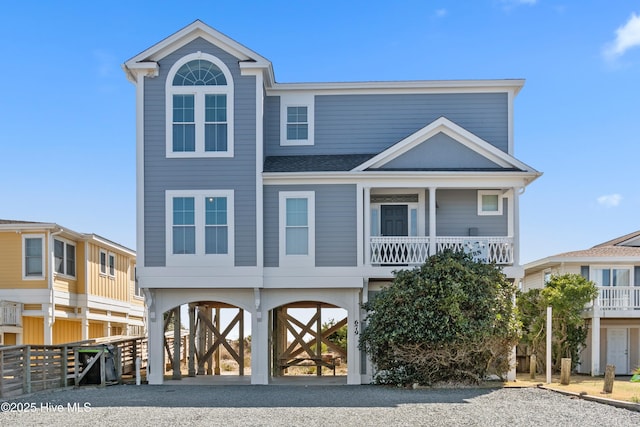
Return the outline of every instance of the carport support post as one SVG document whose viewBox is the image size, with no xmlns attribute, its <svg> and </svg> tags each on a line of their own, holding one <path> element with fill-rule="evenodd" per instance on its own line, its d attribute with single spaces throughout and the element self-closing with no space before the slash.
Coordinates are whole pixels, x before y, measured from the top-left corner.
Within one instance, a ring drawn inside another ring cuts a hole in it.
<svg viewBox="0 0 640 427">
<path fill-rule="evenodd" d="M 189 348 L 188 371 L 188 377 L 196 377 L 195 362 L 195 336 L 196 332 L 195 327 L 195 304 L 189 304 L 188 314 L 189 316 Z"/>
<path fill-rule="evenodd" d="M 148 316 L 148 351 L 149 357 L 147 371 L 147 379 L 150 385 L 162 384 L 163 380 L 164 366 L 164 323 L 162 313 L 156 314 L 154 310 L 150 308 Z"/>
<path fill-rule="evenodd" d="M 244 343 L 244 309 L 239 309 L 240 314 L 239 325 L 239 353 L 240 357 L 239 366 L 239 376 L 244 376 L 244 362 L 245 358 Z"/>
<path fill-rule="evenodd" d="M 177 306 L 174 310 L 174 329 L 173 352 L 173 366 L 172 379 L 176 380 L 180 380 L 182 378 L 181 373 L 181 356 L 180 358 L 181 350 L 181 319 L 180 306 Z"/>
<path fill-rule="evenodd" d="M 268 313 L 264 313 L 257 309 L 256 312 L 252 313 L 251 320 L 252 325 L 251 332 L 251 384 L 268 384 L 269 376 L 269 326 Z"/>
<path fill-rule="evenodd" d="M 220 368 L 221 360 L 221 353 L 220 349 L 221 345 L 218 345 L 214 353 L 215 360 L 214 375 L 221 375 L 221 366 Z M 219 306 L 215 306 L 215 318 L 214 325 L 217 331 L 222 331 L 221 318 L 221 310 Z"/>
<path fill-rule="evenodd" d="M 316 348 L 316 352 L 317 356 L 321 361 L 322 357 L 322 335 L 321 310 L 321 306 L 319 303 L 317 306 L 317 323 Z M 322 376 L 322 366 L 319 362 L 316 366 L 316 371 L 317 376 Z"/>
</svg>

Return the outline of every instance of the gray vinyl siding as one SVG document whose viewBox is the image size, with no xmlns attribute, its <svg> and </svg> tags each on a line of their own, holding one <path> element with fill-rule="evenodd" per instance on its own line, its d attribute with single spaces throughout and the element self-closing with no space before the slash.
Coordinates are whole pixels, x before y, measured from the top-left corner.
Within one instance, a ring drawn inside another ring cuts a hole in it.
<svg viewBox="0 0 640 427">
<path fill-rule="evenodd" d="M 144 106 L 144 136 L 145 140 L 144 153 L 144 232 L 145 266 L 164 266 L 166 241 L 165 230 L 165 190 L 234 189 L 235 209 L 235 266 L 255 266 L 257 262 L 256 245 L 256 185 L 255 172 L 256 168 L 255 147 L 256 134 L 255 119 L 255 76 L 240 76 L 238 59 L 202 39 L 198 38 L 159 61 L 159 77 L 145 79 Z M 209 53 L 221 59 L 231 71 L 234 82 L 234 119 L 235 133 L 233 158 L 166 158 L 165 95 L 165 81 L 169 70 L 175 61 L 186 55 L 198 51 Z"/>
<path fill-rule="evenodd" d="M 385 164 L 381 169 L 418 169 L 422 168 L 433 169 L 470 168 L 501 168 L 499 166 L 485 157 L 456 141 L 449 136 L 439 132 L 427 141 L 422 143 L 395 159 Z"/>
<path fill-rule="evenodd" d="M 506 198 L 503 201 L 503 215 L 497 215 L 481 216 L 477 215 L 477 190 L 436 190 L 437 209 L 436 214 L 436 232 L 438 236 L 469 236 L 469 228 L 478 228 L 478 236 L 507 236 L 507 229 L 508 207 Z"/>
<path fill-rule="evenodd" d="M 279 191 L 313 191 L 315 195 L 315 266 L 323 267 L 357 266 L 357 248 L 356 227 L 357 223 L 356 202 L 356 185 L 303 185 L 265 186 L 264 191 L 264 261 L 266 267 L 279 267 Z"/>
<path fill-rule="evenodd" d="M 285 155 L 350 154 L 379 153 L 437 119 L 443 116 L 504 151 L 508 151 L 508 97 L 506 93 L 468 93 L 464 94 L 407 94 L 345 95 L 315 95 L 315 146 L 287 147 L 280 147 L 280 138 L 279 97 L 267 97 L 265 114 L 269 116 L 269 127 L 265 129 L 266 154 L 272 156 Z"/>
</svg>

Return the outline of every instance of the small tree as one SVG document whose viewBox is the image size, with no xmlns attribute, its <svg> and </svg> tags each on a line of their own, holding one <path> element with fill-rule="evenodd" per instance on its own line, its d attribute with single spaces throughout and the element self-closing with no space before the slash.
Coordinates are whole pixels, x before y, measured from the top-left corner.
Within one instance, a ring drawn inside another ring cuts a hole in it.
<svg viewBox="0 0 640 427">
<path fill-rule="evenodd" d="M 597 289 L 594 283 L 577 274 L 553 275 L 543 289 L 533 289 L 525 293 L 520 293 L 517 298 L 517 304 L 521 319 L 523 329 L 521 343 L 528 346 L 531 353 L 539 356 L 537 360 L 540 368 L 544 367 L 544 357 L 539 357 L 546 354 L 546 308 L 551 305 L 553 314 L 552 323 L 552 368 L 555 372 L 559 371 L 562 358 L 572 358 L 572 368 L 576 366 L 579 360 L 579 352 L 586 343 L 587 332 L 582 315 L 585 305 L 593 300 L 597 295 Z"/>
<path fill-rule="evenodd" d="M 473 261 L 469 255 L 458 252 L 445 251 L 429 258 L 424 265 L 418 268 L 396 272 L 392 284 L 363 306 L 369 313 L 365 319 L 366 326 L 360 336 L 360 348 L 366 350 L 378 371 L 375 380 L 379 383 L 402 385 L 416 383 L 428 385 L 443 381 L 478 382 L 491 371 L 502 374 L 509 370 L 509 355 L 518 338 L 518 329 L 513 302 L 515 288 L 495 266 Z"/>
</svg>

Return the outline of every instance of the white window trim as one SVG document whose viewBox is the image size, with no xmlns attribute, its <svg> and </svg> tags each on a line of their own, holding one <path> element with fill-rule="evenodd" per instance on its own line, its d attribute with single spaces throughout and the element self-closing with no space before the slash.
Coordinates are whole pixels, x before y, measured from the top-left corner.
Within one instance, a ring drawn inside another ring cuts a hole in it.
<svg viewBox="0 0 640 427">
<path fill-rule="evenodd" d="M 315 267 L 315 192 L 311 191 L 281 191 L 279 194 L 279 267 Z M 307 198 L 308 232 L 308 255 L 286 255 L 286 200 L 292 198 Z"/>
<path fill-rule="evenodd" d="M 108 274 L 108 252 L 104 250 L 100 249 L 99 251 L 98 264 L 99 270 L 99 274 L 105 276 Z M 103 253 L 105 258 L 104 270 L 103 271 L 102 261 L 102 257 Z"/>
<path fill-rule="evenodd" d="M 78 256 L 77 247 L 75 243 L 65 239 L 56 236 L 53 240 L 54 247 L 52 248 L 53 258 L 55 262 L 55 241 L 59 241 L 64 244 L 63 249 L 63 272 L 56 272 L 54 264 L 53 274 L 57 276 L 62 276 L 76 279 L 78 260 Z M 75 257 L 75 266 L 76 274 L 71 275 L 67 273 L 67 245 L 74 247 Z"/>
<path fill-rule="evenodd" d="M 426 236 L 426 225 L 425 221 L 426 215 L 425 206 L 426 202 L 424 192 L 422 191 L 415 192 L 395 189 L 376 189 L 370 192 L 370 196 L 375 195 L 393 195 L 402 192 L 402 194 L 415 194 L 419 198 L 417 203 L 402 202 L 396 203 L 370 203 L 370 210 L 369 214 L 371 223 L 370 228 L 375 228 L 376 234 L 371 236 L 381 237 L 381 205 L 406 205 L 408 209 L 407 215 L 408 215 L 407 221 L 409 237 L 416 237 L 411 235 L 412 224 L 414 225 L 411 220 L 411 210 L 416 208 L 417 212 L 416 224 L 417 236 Z M 372 212 L 373 210 L 377 211 L 377 222 L 373 223 Z"/>
<path fill-rule="evenodd" d="M 280 96 L 280 146 L 310 146 L 314 145 L 314 119 L 315 115 L 314 110 L 314 95 L 310 93 L 308 94 L 284 94 Z M 287 139 L 287 107 L 307 107 L 308 138 L 305 140 L 291 140 Z"/>
<path fill-rule="evenodd" d="M 165 83 L 166 101 L 166 158 L 226 157 L 234 157 L 234 88 L 232 75 L 227 66 L 217 57 L 201 52 L 197 52 L 185 56 L 176 62 L 170 69 Z M 227 151 L 221 152 L 206 152 L 204 137 L 204 119 L 205 115 L 204 100 L 206 94 L 225 94 L 227 99 Z M 173 152 L 173 95 L 194 94 L 195 134 L 195 152 Z M 228 85 L 194 86 L 172 86 L 175 75 L 182 65 L 195 59 L 202 59 L 213 63 L 221 70 L 225 77 Z"/>
<path fill-rule="evenodd" d="M 235 258 L 234 253 L 235 236 L 234 217 L 234 190 L 166 190 L 165 195 L 165 208 L 166 266 L 200 266 L 233 267 Z M 203 200 L 207 197 L 227 197 L 228 254 L 205 254 L 205 204 Z M 195 254 L 173 254 L 173 197 L 194 197 L 196 248 Z"/>
<path fill-rule="evenodd" d="M 503 215 L 503 192 L 499 190 L 478 190 L 477 197 L 477 216 L 496 216 Z M 494 195 L 498 196 L 498 211 L 483 211 L 482 197 L 485 195 Z"/>
<path fill-rule="evenodd" d="M 22 280 L 44 280 L 45 276 L 46 267 L 45 244 L 45 234 L 23 234 L 22 237 L 22 276 Z M 26 239 L 35 239 L 37 238 L 41 239 L 42 249 L 41 248 L 42 257 L 42 275 L 38 276 L 26 276 L 26 253 L 25 249 Z"/>
</svg>

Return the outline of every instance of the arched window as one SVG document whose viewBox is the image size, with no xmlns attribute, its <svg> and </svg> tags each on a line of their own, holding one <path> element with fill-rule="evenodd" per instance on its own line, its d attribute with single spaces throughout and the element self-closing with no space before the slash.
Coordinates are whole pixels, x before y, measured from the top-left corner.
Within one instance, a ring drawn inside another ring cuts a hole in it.
<svg viewBox="0 0 640 427">
<path fill-rule="evenodd" d="M 167 77 L 167 157 L 233 157 L 233 81 L 229 71 L 222 61 L 210 55 L 198 53 L 186 56 L 174 64 Z"/>
</svg>

